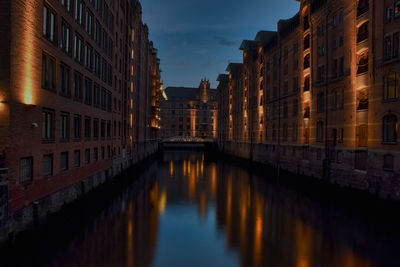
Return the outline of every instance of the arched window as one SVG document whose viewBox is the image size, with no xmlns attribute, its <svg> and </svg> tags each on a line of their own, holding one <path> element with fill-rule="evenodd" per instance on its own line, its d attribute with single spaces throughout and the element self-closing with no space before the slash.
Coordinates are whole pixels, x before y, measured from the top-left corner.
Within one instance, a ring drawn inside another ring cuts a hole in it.
<svg viewBox="0 0 400 267">
<path fill-rule="evenodd" d="M 388 115 L 384 117 L 383 118 L 383 133 L 382 140 L 383 138 L 383 143 L 396 143 L 397 141 L 397 117 L 394 115 Z"/>
<path fill-rule="evenodd" d="M 384 78 L 384 99 L 386 100 L 397 99 L 399 96 L 399 73 L 395 72 L 389 72 Z"/>
<path fill-rule="evenodd" d="M 357 40 L 358 43 L 363 41 L 367 39 L 369 34 L 368 28 L 369 22 L 365 22 L 365 23 L 361 25 L 358 29 Z"/>
<path fill-rule="evenodd" d="M 310 54 L 307 54 L 304 59 L 304 70 L 308 69 L 310 66 Z"/>
<path fill-rule="evenodd" d="M 305 50 L 309 48 L 310 48 L 310 34 L 307 34 L 304 39 L 304 50 Z"/>
</svg>

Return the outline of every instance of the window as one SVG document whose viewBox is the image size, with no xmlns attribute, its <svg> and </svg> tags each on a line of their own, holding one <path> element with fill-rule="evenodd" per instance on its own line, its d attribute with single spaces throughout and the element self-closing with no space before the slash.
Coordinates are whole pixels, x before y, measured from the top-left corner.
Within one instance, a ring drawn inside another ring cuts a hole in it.
<svg viewBox="0 0 400 267">
<path fill-rule="evenodd" d="M 71 52 L 71 29 L 69 25 L 63 20 L 62 19 L 61 28 L 61 49 L 68 54 L 72 53 Z"/>
<path fill-rule="evenodd" d="M 93 150 L 94 156 L 94 162 L 97 162 L 98 160 L 98 148 L 94 148 L 94 152 Z"/>
<path fill-rule="evenodd" d="M 298 135 L 298 127 L 297 123 L 293 123 L 292 128 L 292 141 L 297 141 Z"/>
<path fill-rule="evenodd" d="M 81 100 L 82 98 L 82 75 L 79 73 L 75 72 L 74 75 L 74 98 L 77 100 Z"/>
<path fill-rule="evenodd" d="M 368 66 L 368 52 L 365 52 L 359 56 L 358 59 L 358 63 L 357 74 L 362 74 L 368 72 L 369 67 Z"/>
<path fill-rule="evenodd" d="M 99 123 L 98 119 L 94 119 L 93 122 L 93 136 L 94 140 L 97 140 L 99 136 Z"/>
<path fill-rule="evenodd" d="M 92 12 L 88 9 L 87 8 L 86 15 L 86 31 L 90 37 L 91 36 L 93 35 L 93 20 L 94 22 L 93 17 L 94 17 Z"/>
<path fill-rule="evenodd" d="M 69 161 L 68 152 L 62 152 L 60 158 L 60 167 L 61 171 L 65 171 L 68 170 L 69 165 Z"/>
<path fill-rule="evenodd" d="M 108 51 L 108 36 L 106 32 L 106 29 L 103 29 L 102 38 L 102 48 L 105 53 L 109 52 Z"/>
<path fill-rule="evenodd" d="M 298 99 L 294 99 L 293 102 L 293 116 L 297 116 L 298 114 Z"/>
<path fill-rule="evenodd" d="M 368 30 L 369 22 L 366 22 L 360 26 L 358 30 L 357 39 L 357 41 L 358 43 L 363 41 L 367 39 L 369 34 Z"/>
<path fill-rule="evenodd" d="M 342 9 L 339 13 L 339 23 L 342 23 L 344 20 L 344 12 Z"/>
<path fill-rule="evenodd" d="M 85 164 L 90 164 L 90 149 L 85 149 Z"/>
<path fill-rule="evenodd" d="M 107 62 L 103 57 L 101 67 L 101 77 L 104 82 L 108 81 L 107 80 Z"/>
<path fill-rule="evenodd" d="M 96 83 L 94 83 L 93 92 L 93 103 L 95 107 L 99 107 L 99 102 L 100 86 Z"/>
<path fill-rule="evenodd" d="M 106 90 L 107 89 L 103 88 L 101 90 L 101 109 L 106 110 Z"/>
<path fill-rule="evenodd" d="M 310 66 L 310 54 L 307 54 L 304 59 L 304 70 L 308 69 Z"/>
<path fill-rule="evenodd" d="M 304 50 L 308 49 L 309 47 L 310 49 L 310 36 L 308 33 L 304 39 Z"/>
<path fill-rule="evenodd" d="M 340 76 L 343 76 L 344 74 L 344 57 L 341 57 L 340 59 L 339 72 Z"/>
<path fill-rule="evenodd" d="M 112 106 L 112 93 L 108 91 L 107 92 L 107 111 L 110 112 L 111 112 Z"/>
<path fill-rule="evenodd" d="M 60 94 L 64 95 L 65 96 L 69 96 L 70 94 L 70 71 L 69 67 L 65 66 L 64 64 L 60 64 Z"/>
<path fill-rule="evenodd" d="M 56 62 L 55 58 L 43 52 L 42 57 L 42 88 L 53 91 L 56 90 Z"/>
<path fill-rule="evenodd" d="M 74 118 L 74 139 L 76 140 L 80 140 L 81 138 L 81 117 L 77 115 L 75 115 Z"/>
<path fill-rule="evenodd" d="M 92 61 L 93 55 L 93 48 L 88 44 L 86 44 L 85 49 L 85 64 L 86 68 L 92 71 L 93 67 L 93 59 Z"/>
<path fill-rule="evenodd" d="M 339 60 L 335 59 L 333 65 L 333 76 L 335 79 L 338 75 L 338 70 L 337 72 L 338 68 L 338 61 Z"/>
<path fill-rule="evenodd" d="M 89 117 L 85 117 L 84 126 L 84 136 L 86 140 L 89 140 L 91 136 L 91 119 Z"/>
<path fill-rule="evenodd" d="M 383 143 L 397 143 L 397 117 L 394 115 L 388 115 L 384 117 L 383 118 Z"/>
<path fill-rule="evenodd" d="M 19 182 L 22 183 L 29 182 L 33 180 L 33 157 L 27 157 L 25 158 L 21 158 L 20 161 L 20 165 Z"/>
<path fill-rule="evenodd" d="M 102 12 L 101 14 L 102 8 L 102 0 L 95 0 L 96 2 L 95 1 L 95 6 L 96 10 L 101 17 Z"/>
<path fill-rule="evenodd" d="M 297 92 L 299 89 L 299 79 L 298 77 L 294 77 L 293 80 L 293 92 Z"/>
<path fill-rule="evenodd" d="M 82 63 L 83 61 L 83 43 L 82 38 L 79 34 L 75 33 L 75 42 L 74 57 L 78 62 Z"/>
<path fill-rule="evenodd" d="M 339 142 L 342 143 L 343 143 L 344 139 L 344 128 L 340 128 L 338 132 L 339 132 Z"/>
<path fill-rule="evenodd" d="M 105 148 L 103 147 L 101 147 L 101 159 L 104 160 L 105 158 Z"/>
<path fill-rule="evenodd" d="M 304 92 L 309 91 L 310 89 L 310 76 L 306 76 L 308 77 L 305 77 L 304 86 Z"/>
<path fill-rule="evenodd" d="M 396 19 L 400 17 L 400 1 L 398 1 L 395 3 L 394 10 L 394 18 Z"/>
<path fill-rule="evenodd" d="M 114 17 L 112 13 L 110 11 L 109 22 L 109 30 L 110 32 L 114 32 Z"/>
<path fill-rule="evenodd" d="M 60 138 L 63 142 L 64 141 L 68 140 L 69 136 L 69 118 L 68 114 L 61 114 L 60 119 Z"/>
<path fill-rule="evenodd" d="M 324 93 L 319 93 L 317 96 L 317 112 L 320 113 L 324 112 L 325 100 Z"/>
<path fill-rule="evenodd" d="M 112 69 L 112 65 L 110 64 L 108 64 L 107 79 L 107 83 L 110 85 L 112 85 L 112 75 L 113 77 Z"/>
<path fill-rule="evenodd" d="M 74 167 L 80 167 L 80 150 L 75 150 L 74 153 Z"/>
<path fill-rule="evenodd" d="M 355 154 L 355 168 L 358 170 L 367 170 L 367 166 L 368 152 L 366 151 L 356 151 Z"/>
<path fill-rule="evenodd" d="M 338 15 L 335 15 L 333 18 L 333 25 L 335 28 L 338 24 Z"/>
<path fill-rule="evenodd" d="M 400 80 L 399 73 L 395 72 L 389 72 L 384 78 L 384 99 L 387 100 L 397 99 L 399 96 L 399 84 Z"/>
<path fill-rule="evenodd" d="M 100 47 L 101 43 L 101 25 L 99 21 L 97 19 L 95 25 L 95 30 L 94 35 L 95 33 L 95 41 Z"/>
<path fill-rule="evenodd" d="M 71 1 L 73 0 L 61 0 L 61 4 L 65 7 L 68 12 L 71 12 L 72 8 L 72 3 Z"/>
<path fill-rule="evenodd" d="M 107 138 L 111 138 L 111 121 L 107 121 Z"/>
<path fill-rule="evenodd" d="M 52 176 L 53 174 L 53 154 L 43 155 L 43 176 Z"/>
<path fill-rule="evenodd" d="M 283 141 L 287 141 L 288 139 L 288 126 L 289 125 L 285 124 L 283 126 Z"/>
<path fill-rule="evenodd" d="M 387 7 L 386 10 L 386 22 L 390 22 L 392 18 L 392 13 L 393 9 L 391 5 Z"/>
<path fill-rule="evenodd" d="M 106 135 L 106 122 L 103 120 L 101 120 L 100 129 L 101 139 L 104 139 Z"/>
<path fill-rule="evenodd" d="M 343 46 L 344 44 L 344 34 L 341 34 L 339 38 L 339 46 Z"/>
<path fill-rule="evenodd" d="M 393 58 L 395 58 L 399 57 L 399 34 L 398 32 L 393 35 Z"/>
<path fill-rule="evenodd" d="M 94 72 L 96 76 L 100 77 L 100 63 L 101 65 L 100 59 L 100 55 L 96 52 L 95 51 L 94 62 Z"/>
<path fill-rule="evenodd" d="M 49 110 L 43 110 L 42 115 L 42 140 L 47 141 L 53 141 L 54 139 L 54 112 Z"/>
<path fill-rule="evenodd" d="M 45 5 L 44 4 L 43 15 L 43 37 L 44 37 L 51 42 L 55 44 L 57 43 L 57 16 L 54 10 L 52 10 L 49 6 Z"/>
<path fill-rule="evenodd" d="M 383 165 L 383 169 L 386 171 L 393 171 L 394 169 L 394 156 L 389 154 L 385 155 L 384 156 Z"/>
<path fill-rule="evenodd" d="M 83 25 L 83 13 L 84 11 L 83 0 L 75 0 L 75 20 L 76 20 L 78 24 Z"/>
<path fill-rule="evenodd" d="M 283 107 L 283 114 L 284 118 L 287 118 L 288 116 L 288 103 L 286 102 L 284 102 Z"/>
<path fill-rule="evenodd" d="M 317 123 L 317 142 L 323 142 L 324 138 L 324 123 L 320 121 L 318 122 Z"/>
<path fill-rule="evenodd" d="M 368 145 L 368 126 L 367 124 L 363 124 L 358 126 L 358 146 L 361 147 L 367 147 Z"/>
<path fill-rule="evenodd" d="M 85 104 L 91 105 L 92 99 L 92 81 L 88 79 L 85 79 L 84 96 L 84 100 Z"/>
</svg>

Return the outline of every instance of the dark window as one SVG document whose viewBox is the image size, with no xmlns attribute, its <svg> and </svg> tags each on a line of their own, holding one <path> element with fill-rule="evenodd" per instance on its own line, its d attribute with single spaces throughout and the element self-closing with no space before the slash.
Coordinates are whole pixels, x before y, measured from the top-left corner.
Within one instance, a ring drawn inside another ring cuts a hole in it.
<svg viewBox="0 0 400 267">
<path fill-rule="evenodd" d="M 43 155 L 43 176 L 52 176 L 53 174 L 53 154 Z"/>
<path fill-rule="evenodd" d="M 33 180 L 33 157 L 27 157 L 25 158 L 21 158 L 20 161 L 19 178 L 19 182 L 22 183 L 29 182 Z"/>
<path fill-rule="evenodd" d="M 60 139 L 63 141 L 67 141 L 69 138 L 69 115 L 67 114 L 61 114 L 60 119 Z"/>
<path fill-rule="evenodd" d="M 81 100 L 82 98 L 82 75 L 79 73 L 75 72 L 74 75 L 74 98 L 77 100 Z"/>
<path fill-rule="evenodd" d="M 357 40 L 357 42 L 361 42 L 367 39 L 369 34 L 369 28 L 368 30 L 369 22 L 365 22 L 365 23 L 361 25 L 358 29 Z"/>
<path fill-rule="evenodd" d="M 96 83 L 94 83 L 93 92 L 93 103 L 95 107 L 99 107 L 99 102 L 100 86 Z"/>
<path fill-rule="evenodd" d="M 383 143 L 397 143 L 397 117 L 394 115 L 388 115 L 384 117 L 383 118 Z"/>
<path fill-rule="evenodd" d="M 85 80 L 84 94 L 84 98 L 85 104 L 91 105 L 92 99 L 92 81 L 88 79 Z"/>
<path fill-rule="evenodd" d="M 308 69 L 310 66 L 310 54 L 307 54 L 304 59 L 304 70 Z"/>
<path fill-rule="evenodd" d="M 95 33 L 94 31 L 95 37 L 94 36 L 95 40 L 95 41 L 99 47 L 101 44 L 101 25 L 99 21 L 97 20 L 96 19 L 95 28 Z"/>
<path fill-rule="evenodd" d="M 298 114 L 298 99 L 294 99 L 293 102 L 293 116 L 297 116 Z"/>
<path fill-rule="evenodd" d="M 91 119 L 87 117 L 85 117 L 84 126 L 84 136 L 86 140 L 89 140 L 91 136 Z"/>
<path fill-rule="evenodd" d="M 97 162 L 98 160 L 98 148 L 94 148 L 93 154 L 94 152 L 93 158 L 94 156 L 94 162 Z"/>
<path fill-rule="evenodd" d="M 93 122 L 93 136 L 94 140 L 97 140 L 99 136 L 99 121 L 98 119 L 94 119 Z"/>
<path fill-rule="evenodd" d="M 71 52 L 71 29 L 69 25 L 63 20 L 62 19 L 61 28 L 61 49 L 65 51 L 66 53 L 70 54 Z"/>
<path fill-rule="evenodd" d="M 83 61 L 83 43 L 82 38 L 79 34 L 75 33 L 75 41 L 74 56 L 75 60 L 76 60 L 80 63 L 84 62 Z"/>
<path fill-rule="evenodd" d="M 55 44 L 57 43 L 57 16 L 54 10 L 49 7 L 50 6 L 44 5 L 43 14 L 43 35 L 46 39 Z"/>
<path fill-rule="evenodd" d="M 65 7 L 68 12 L 71 12 L 72 10 L 72 0 L 61 0 L 61 4 Z"/>
<path fill-rule="evenodd" d="M 86 149 L 85 152 L 85 164 L 90 164 L 90 149 Z"/>
<path fill-rule="evenodd" d="M 50 56 L 47 54 L 43 53 L 42 56 L 42 88 L 50 90 L 56 90 L 56 61 L 54 57 Z"/>
<path fill-rule="evenodd" d="M 321 113 L 324 112 L 325 102 L 325 100 L 324 93 L 319 93 L 317 96 L 317 112 Z"/>
<path fill-rule="evenodd" d="M 87 8 L 86 15 L 86 31 L 90 37 L 91 36 L 93 35 L 93 17 L 94 17 L 92 12 L 88 9 Z"/>
<path fill-rule="evenodd" d="M 83 17 L 84 7 L 83 0 L 75 0 L 75 19 L 78 24 L 83 25 Z"/>
<path fill-rule="evenodd" d="M 68 170 L 69 166 L 69 161 L 68 152 L 62 152 L 60 158 L 60 167 L 61 171 L 65 171 Z"/>
<path fill-rule="evenodd" d="M 365 170 L 367 169 L 367 165 L 368 153 L 367 151 L 356 151 L 355 154 L 355 168 L 359 170 Z"/>
<path fill-rule="evenodd" d="M 394 169 L 394 156 L 389 154 L 385 155 L 384 156 L 383 165 L 383 169 L 386 171 L 393 171 Z"/>
<path fill-rule="evenodd" d="M 60 94 L 64 95 L 65 96 L 70 96 L 70 68 L 64 65 L 65 64 L 60 64 Z"/>
<path fill-rule="evenodd" d="M 74 153 L 74 167 L 80 167 L 80 150 L 75 150 Z"/>
<path fill-rule="evenodd" d="M 393 36 L 393 58 L 397 58 L 399 55 L 399 33 L 395 33 Z"/>
<path fill-rule="evenodd" d="M 385 38 L 385 60 L 390 60 L 392 57 L 392 43 L 391 36 L 389 36 Z"/>
<path fill-rule="evenodd" d="M 76 140 L 80 140 L 81 138 L 81 117 L 79 116 L 74 116 L 74 139 Z"/>
<path fill-rule="evenodd" d="M 53 141 L 54 139 L 54 112 L 52 111 L 47 110 L 43 110 L 42 115 L 42 140 L 47 141 Z"/>
<path fill-rule="evenodd" d="M 85 49 L 85 64 L 86 68 L 92 71 L 93 67 L 93 48 L 88 44 L 86 44 Z"/>
</svg>

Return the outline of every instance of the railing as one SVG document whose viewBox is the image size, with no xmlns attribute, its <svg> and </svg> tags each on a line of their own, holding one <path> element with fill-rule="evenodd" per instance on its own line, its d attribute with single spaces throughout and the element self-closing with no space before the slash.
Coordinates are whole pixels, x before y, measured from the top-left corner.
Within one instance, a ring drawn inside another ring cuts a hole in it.
<svg viewBox="0 0 400 267">
<path fill-rule="evenodd" d="M 364 64 L 362 64 L 358 65 L 357 74 L 360 74 L 368 72 L 369 66 L 368 68 L 368 63 Z"/>
</svg>

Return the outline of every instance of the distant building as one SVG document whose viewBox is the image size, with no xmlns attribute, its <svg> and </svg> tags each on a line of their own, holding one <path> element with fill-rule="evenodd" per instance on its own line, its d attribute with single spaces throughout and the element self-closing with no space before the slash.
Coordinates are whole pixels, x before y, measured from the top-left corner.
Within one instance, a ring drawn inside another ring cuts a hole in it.
<svg viewBox="0 0 400 267">
<path fill-rule="evenodd" d="M 207 79 L 203 79 L 200 84 L 199 88 L 171 87 L 166 88 L 165 92 L 167 96 L 167 100 L 163 102 L 161 106 L 162 120 L 162 135 L 164 138 L 176 136 L 186 136 L 206 138 L 217 138 L 217 90 L 210 88 L 210 83 Z"/>
</svg>

